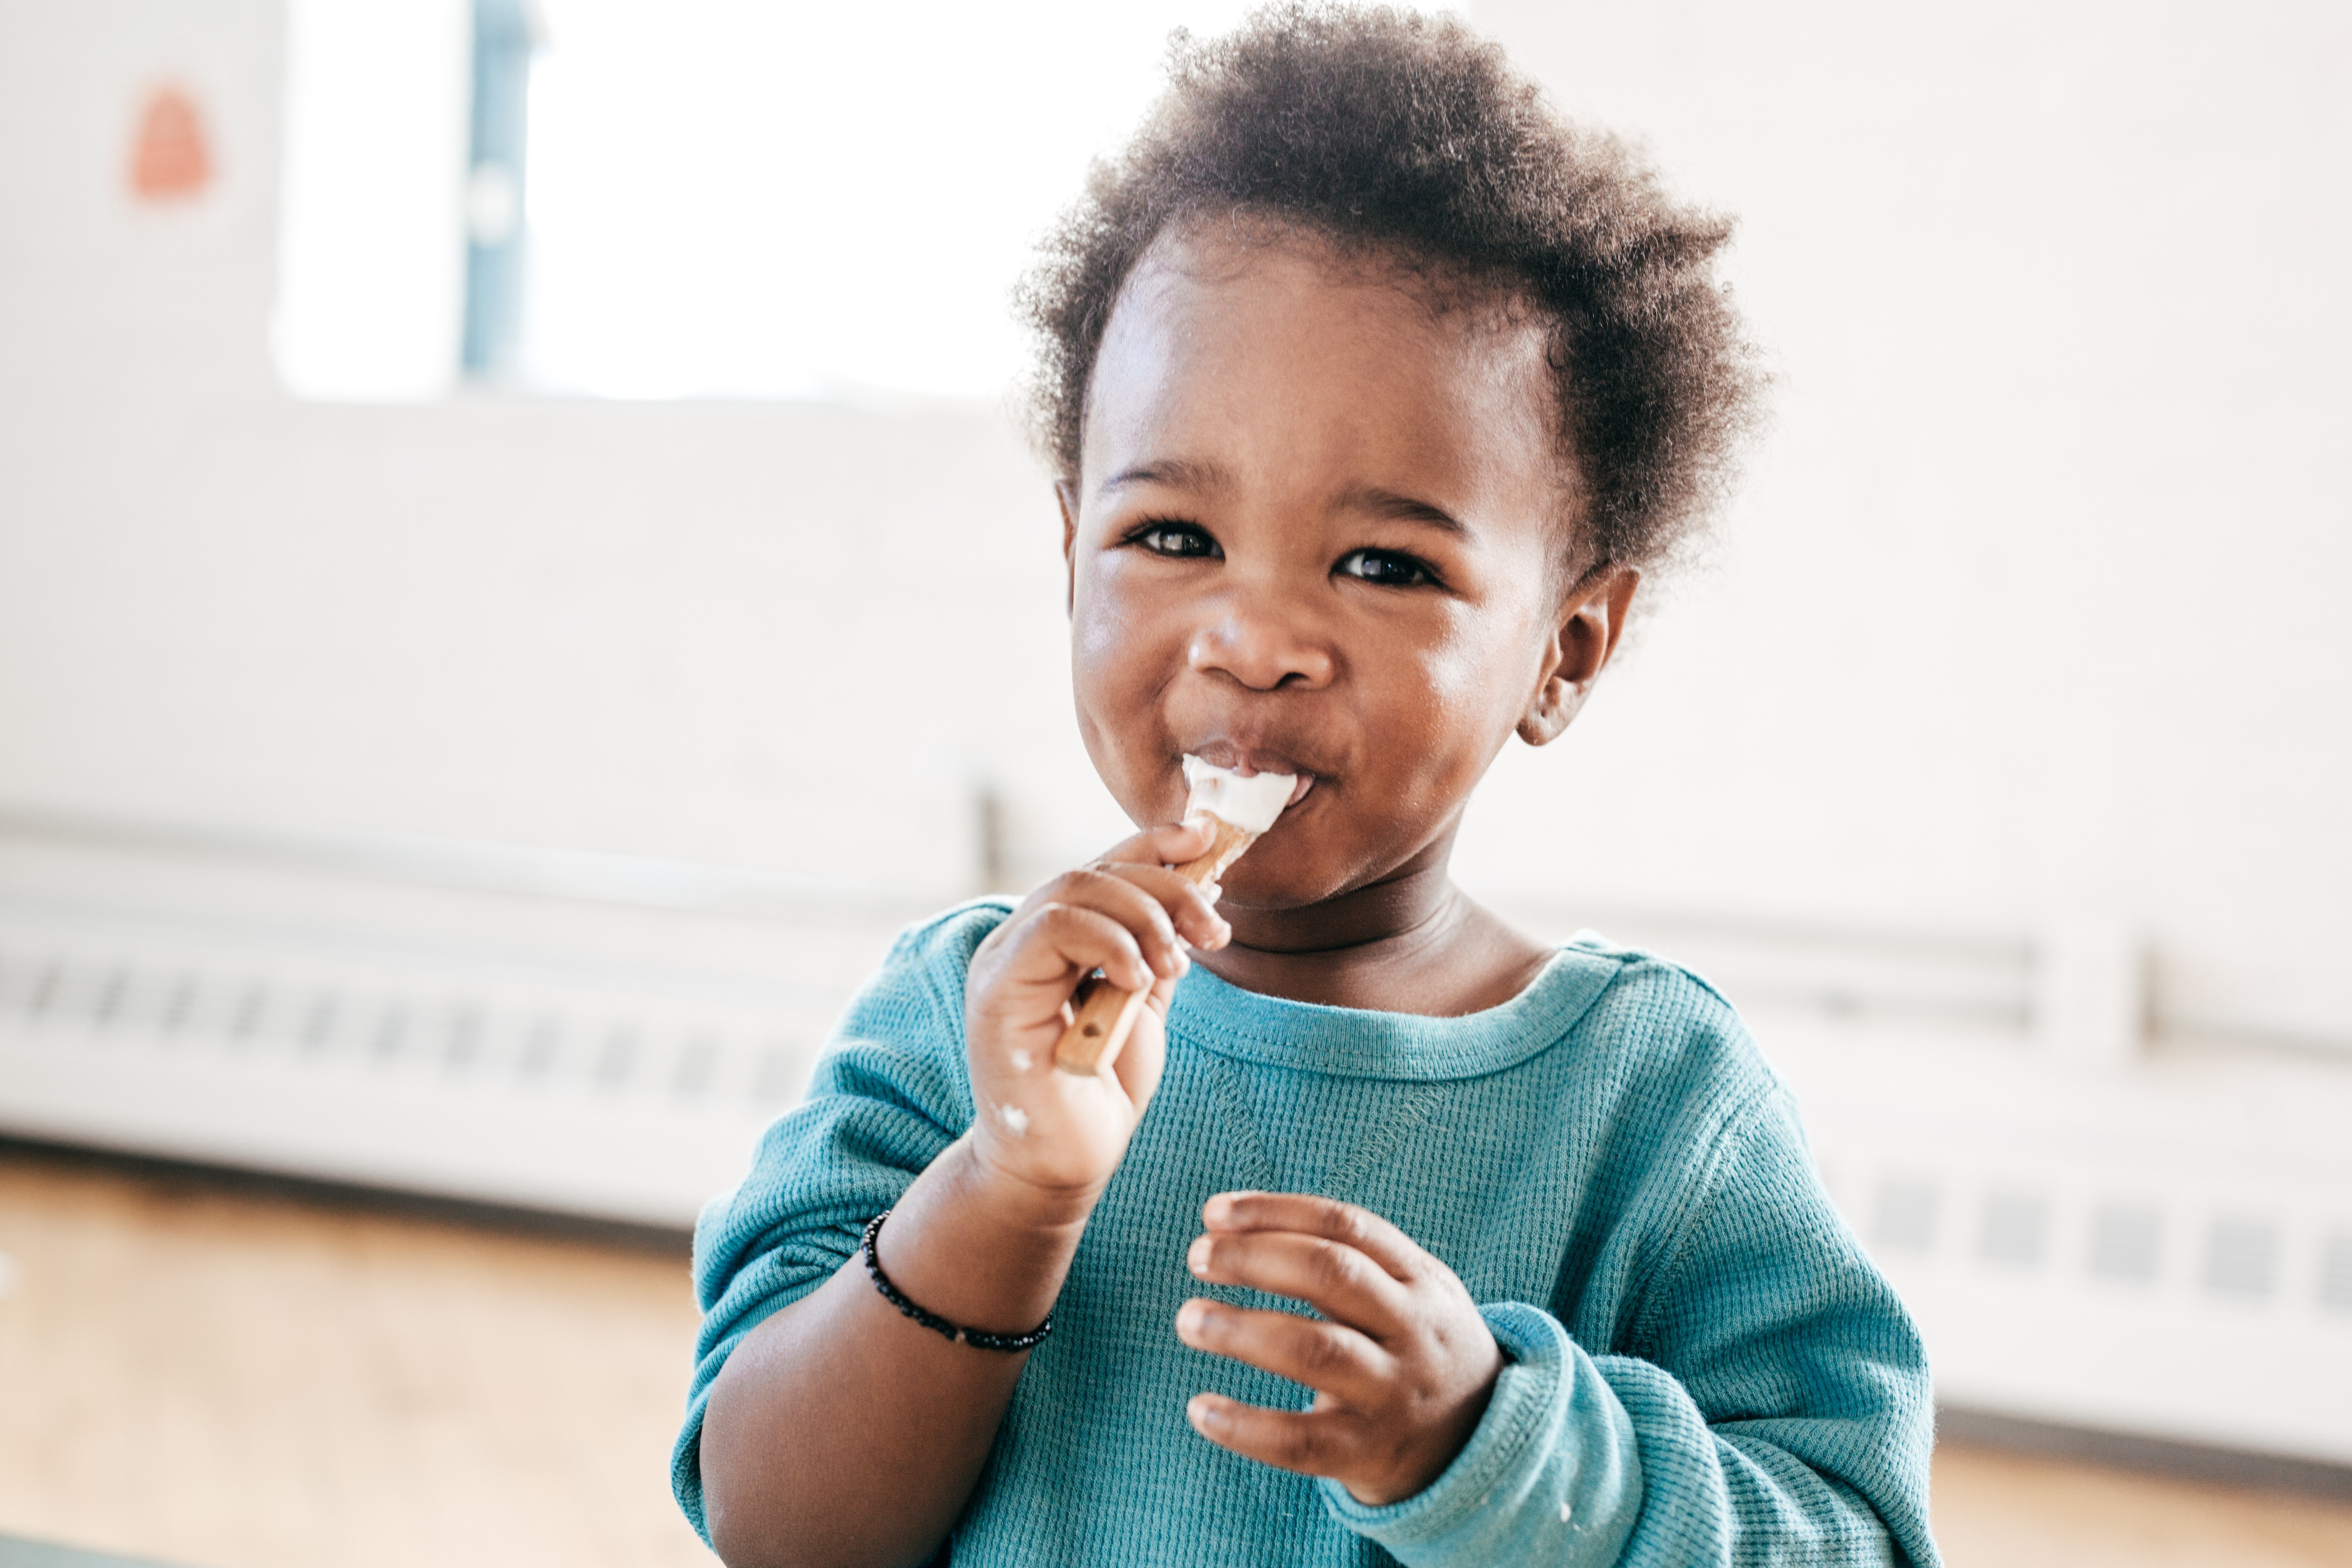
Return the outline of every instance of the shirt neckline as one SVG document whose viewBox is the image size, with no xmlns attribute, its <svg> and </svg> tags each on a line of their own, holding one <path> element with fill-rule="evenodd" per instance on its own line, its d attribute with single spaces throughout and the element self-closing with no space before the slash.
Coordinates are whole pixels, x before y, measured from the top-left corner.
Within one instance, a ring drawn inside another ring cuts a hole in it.
<svg viewBox="0 0 2352 1568">
<path fill-rule="evenodd" d="M 1520 994 L 1497 1006 L 1459 1016 L 1435 1016 L 1339 1007 L 1268 996 L 1234 986 L 1197 963 L 1176 988 L 1167 1024 L 1171 1037 L 1223 1056 L 1269 1066 L 1341 1076 L 1420 1080 L 1467 1078 L 1502 1070 L 1549 1047 L 1568 1032 L 1622 971 L 1622 958 L 1579 944 L 1557 949 L 1533 981 Z"/>
</svg>

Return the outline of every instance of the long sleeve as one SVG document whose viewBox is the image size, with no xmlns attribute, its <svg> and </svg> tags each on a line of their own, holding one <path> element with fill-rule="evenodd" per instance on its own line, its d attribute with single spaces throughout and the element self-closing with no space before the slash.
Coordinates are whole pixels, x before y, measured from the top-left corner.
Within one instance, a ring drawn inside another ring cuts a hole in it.
<svg viewBox="0 0 2352 1568">
<path fill-rule="evenodd" d="M 1698 1564 L 1936 1564 L 1924 1509 L 1933 1413 L 1922 1346 L 1889 1286 L 1868 1262 L 1815 1181 L 1791 1105 L 1775 1088 L 1733 1122 L 1689 1205 L 1683 1232 L 1619 1347 L 1588 1354 L 1554 1314 L 1520 1303 L 1485 1309 L 1508 1362 L 1481 1426 L 1452 1467 L 1420 1495 L 1383 1509 L 1366 1508 L 1327 1481 L 1323 1500 L 1335 1519 L 1415 1568 L 1529 1564 L 1686 1568 Z"/>
<path fill-rule="evenodd" d="M 737 1344 L 769 1316 L 812 1292 L 855 1254 L 865 1222 L 895 1204 L 915 1177 L 968 1126 L 973 1110 L 964 1065 L 961 982 L 973 949 L 1003 913 L 998 905 L 967 906 L 902 935 L 881 970 L 848 1008 L 804 1100 L 764 1133 L 745 1182 L 707 1206 L 697 1226 L 693 1276 L 703 1313 L 686 1421 L 673 1454 L 672 1488 L 697 1530 L 704 1530 L 698 1444 L 710 1386 Z"/>
<path fill-rule="evenodd" d="M 1171 1005 L 1167 1074 L 1084 1235 L 1055 1310 L 1058 1331 L 1030 1356 L 953 1543 L 961 1568 L 1045 1563 L 1167 1568 L 1351 1568 L 1391 1557 L 1420 1568 L 1531 1564 L 1936 1564 L 1925 1523 L 1930 1407 L 1922 1349 L 1900 1306 L 1821 1191 L 1790 1100 L 1727 1004 L 1686 973 L 1629 950 L 1572 944 L 1512 1004 L 1462 1019 L 1328 1008 L 1243 992 L 1196 968 Z M 1387 1214 L 1468 1281 L 1508 1361 L 1464 1454 L 1423 1493 L 1389 1509 L 1362 1509 L 1337 1487 L 1252 1463 L 1201 1438 L 1184 1420 L 1185 1401 L 1205 1387 L 1258 1405 L 1296 1397 L 1295 1384 L 1183 1346 L 1171 1324 L 1197 1287 L 1182 1252 L 1211 1194 L 1249 1185 L 1327 1193 Z M 703 1522 L 698 1444 L 710 1385 L 743 1337 L 851 1260 L 860 1231 L 971 1122 L 961 1005 L 969 961 L 1003 908 L 982 902 L 909 931 L 845 1016 L 804 1101 L 770 1129 L 742 1184 L 704 1212 L 694 1272 L 705 1315 L 672 1483 L 690 1520 Z"/>
</svg>

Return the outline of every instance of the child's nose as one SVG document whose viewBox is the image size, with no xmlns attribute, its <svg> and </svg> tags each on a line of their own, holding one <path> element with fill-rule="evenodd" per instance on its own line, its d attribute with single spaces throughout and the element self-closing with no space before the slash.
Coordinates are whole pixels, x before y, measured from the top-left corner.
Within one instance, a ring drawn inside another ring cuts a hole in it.
<svg viewBox="0 0 2352 1568">
<path fill-rule="evenodd" d="M 1188 666 L 1193 672 L 1223 674 L 1250 689 L 1267 691 L 1284 688 L 1318 689 L 1331 684 L 1336 664 L 1328 647 L 1294 616 L 1275 613 L 1274 606 L 1228 603 L 1220 614 L 1194 632 L 1188 647 Z"/>
</svg>

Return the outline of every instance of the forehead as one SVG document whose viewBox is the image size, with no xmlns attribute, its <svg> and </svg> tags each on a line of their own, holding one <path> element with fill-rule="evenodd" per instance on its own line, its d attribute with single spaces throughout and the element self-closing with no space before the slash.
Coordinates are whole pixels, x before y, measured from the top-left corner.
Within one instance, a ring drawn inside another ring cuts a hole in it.
<svg viewBox="0 0 2352 1568">
<path fill-rule="evenodd" d="M 1204 233 L 1197 230 L 1163 236 L 1137 267 L 1113 309 L 1089 389 L 1080 479 L 1091 487 L 1140 461 L 1196 460 L 1289 486 L 1377 482 L 1405 490 L 1442 489 L 1459 505 L 1476 494 L 1496 504 L 1554 509 L 1574 485 L 1557 447 L 1559 424 L 1545 324 L 1501 291 L 1432 276 L 1394 255 L 1342 251 L 1320 238 L 1294 232 Z"/>
</svg>

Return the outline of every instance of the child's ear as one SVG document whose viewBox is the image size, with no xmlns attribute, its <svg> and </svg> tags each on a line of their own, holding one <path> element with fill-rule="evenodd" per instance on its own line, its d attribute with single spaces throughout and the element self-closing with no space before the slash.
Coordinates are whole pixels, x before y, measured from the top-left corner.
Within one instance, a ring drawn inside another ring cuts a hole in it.
<svg viewBox="0 0 2352 1568">
<path fill-rule="evenodd" d="M 1075 542 L 1078 515 L 1075 480 L 1066 478 L 1055 480 L 1054 488 L 1064 525 L 1063 552 L 1066 566 L 1066 615 L 1075 613 Z"/>
<path fill-rule="evenodd" d="M 1602 566 L 1587 574 L 1568 594 L 1534 693 L 1516 731 L 1531 747 L 1547 744 L 1563 731 L 1580 709 L 1585 694 L 1607 663 L 1621 636 L 1642 574 L 1630 567 Z"/>
</svg>

